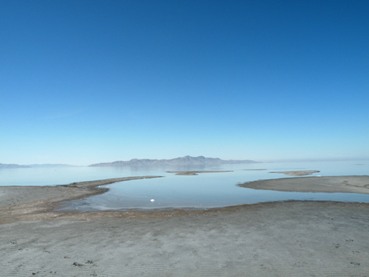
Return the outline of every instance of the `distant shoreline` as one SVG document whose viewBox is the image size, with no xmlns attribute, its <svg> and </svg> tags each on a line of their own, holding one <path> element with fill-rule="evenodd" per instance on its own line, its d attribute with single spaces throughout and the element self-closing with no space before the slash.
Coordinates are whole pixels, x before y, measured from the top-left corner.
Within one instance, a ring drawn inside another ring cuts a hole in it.
<svg viewBox="0 0 369 277">
<path fill-rule="evenodd" d="M 321 171 L 317 170 L 293 170 L 291 171 L 271 171 L 270 173 L 282 174 L 290 176 L 304 176 L 311 175 L 315 173 L 319 173 Z"/>
<path fill-rule="evenodd" d="M 172 173 L 176 175 L 189 176 L 193 176 L 205 173 L 221 173 L 234 172 L 230 170 L 210 170 L 212 171 L 204 170 L 195 170 L 193 171 L 165 171 L 168 173 Z"/>
</svg>

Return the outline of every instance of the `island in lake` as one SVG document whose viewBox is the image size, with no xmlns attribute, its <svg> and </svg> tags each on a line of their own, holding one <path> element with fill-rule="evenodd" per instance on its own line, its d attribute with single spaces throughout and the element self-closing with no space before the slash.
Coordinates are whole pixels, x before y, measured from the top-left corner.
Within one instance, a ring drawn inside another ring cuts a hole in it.
<svg viewBox="0 0 369 277">
<path fill-rule="evenodd" d="M 369 176 L 326 176 L 324 177 L 302 177 L 286 178 L 262 180 L 248 182 L 238 185 L 241 187 L 264 190 L 270 190 L 296 192 L 326 192 L 331 193 L 335 192 L 348 193 L 356 193 L 369 194 Z"/>
<path fill-rule="evenodd" d="M 192 176 L 204 173 L 221 173 L 232 172 L 234 171 L 226 170 L 221 170 L 215 171 L 217 170 L 209 171 L 204 170 L 202 171 L 167 171 L 167 173 L 174 173 L 176 175 Z"/>
<path fill-rule="evenodd" d="M 198 166 L 204 167 L 207 166 L 212 166 L 230 164 L 258 163 L 256 161 L 250 160 L 225 160 L 218 158 L 212 158 L 201 156 L 195 157 L 189 156 L 180 157 L 171 159 L 132 159 L 128 161 L 116 161 L 112 162 L 91 164 L 90 167 L 107 167 L 111 166 L 122 167 L 156 167 L 154 166 L 163 167 L 175 167 Z"/>
<path fill-rule="evenodd" d="M 295 170 L 291 171 L 272 171 L 269 173 L 275 173 L 282 174 L 290 176 L 304 176 L 311 175 L 315 173 L 319 173 L 321 171 L 317 170 Z"/>
</svg>

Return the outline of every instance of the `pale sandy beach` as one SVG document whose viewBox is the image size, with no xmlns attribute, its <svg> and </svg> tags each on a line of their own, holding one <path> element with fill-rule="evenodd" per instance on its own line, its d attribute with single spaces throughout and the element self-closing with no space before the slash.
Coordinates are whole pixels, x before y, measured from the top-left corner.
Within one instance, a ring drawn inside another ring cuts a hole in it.
<svg viewBox="0 0 369 277">
<path fill-rule="evenodd" d="M 187 211 L 183 210 L 167 210 L 146 212 L 130 211 L 71 213 L 56 212 L 52 209 L 59 201 L 98 193 L 95 187 L 97 182 L 75 183 L 71 186 L 46 187 L 0 187 L 0 194 L 0 249 L 2 256 L 0 260 L 1 276 L 363 276 L 368 276 L 369 268 L 369 204 L 355 203 L 320 202 L 281 202 L 247 205 L 217 209 Z M 364 191 L 369 177 L 353 177 L 347 180 L 356 189 L 360 185 Z M 337 177 L 328 177 L 331 182 L 338 182 Z M 298 178 L 295 182 L 304 182 L 305 178 Z M 98 184 L 109 183 L 106 179 Z"/>
<path fill-rule="evenodd" d="M 35 219 L 55 217 L 65 215 L 62 213 L 56 213 L 54 210 L 58 203 L 68 200 L 77 199 L 103 193 L 109 189 L 100 186 L 111 184 L 117 182 L 128 181 L 140 179 L 157 178 L 162 176 L 135 176 L 130 177 L 114 178 L 101 180 L 72 183 L 67 185 L 49 186 L 12 186 L 0 187 L 0 224 L 20 220 L 31 220 Z"/>
<path fill-rule="evenodd" d="M 240 184 L 239 186 L 248 188 L 257 189 L 270 190 L 285 191 L 308 192 L 325 192 L 362 193 L 369 194 L 369 176 L 326 176 L 324 177 L 315 177 L 293 178 L 285 178 L 265 180 L 261 180 Z"/>
</svg>

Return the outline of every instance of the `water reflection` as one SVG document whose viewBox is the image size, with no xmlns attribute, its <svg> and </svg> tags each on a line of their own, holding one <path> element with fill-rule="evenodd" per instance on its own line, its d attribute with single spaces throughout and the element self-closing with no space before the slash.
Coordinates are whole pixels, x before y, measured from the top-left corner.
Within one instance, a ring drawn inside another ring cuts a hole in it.
<svg viewBox="0 0 369 277">
<path fill-rule="evenodd" d="M 319 170 L 318 175 L 324 176 L 347 175 L 369 175 L 369 161 L 332 161 L 328 162 L 304 162 L 264 163 L 229 165 L 208 167 L 115 167 L 69 167 L 0 169 L 0 186 L 17 185 L 47 185 L 66 184 L 74 182 L 129 176 L 158 175 L 164 178 L 139 180 L 117 183 L 109 186 L 110 190 L 107 193 L 80 200 L 65 203 L 59 208 L 81 210 L 132 209 L 140 208 L 144 209 L 177 207 L 184 208 L 202 208 L 217 207 L 260 202 L 288 200 L 323 200 L 369 202 L 369 195 L 346 193 L 303 193 L 267 191 L 239 188 L 236 184 L 262 179 L 284 178 L 289 177 L 281 174 L 269 173 L 273 171 L 303 170 Z M 177 176 L 166 171 L 184 171 L 199 170 L 230 170 L 230 172 L 200 174 L 196 176 Z"/>
<path fill-rule="evenodd" d="M 287 176 L 269 173 L 273 171 L 294 170 L 320 170 L 319 175 L 331 176 L 336 175 L 368 175 L 368 164 L 358 166 L 351 162 L 328 162 L 322 163 L 312 162 L 310 163 L 269 163 L 218 167 L 216 170 L 232 170 L 232 172 L 201 174 L 197 176 L 179 176 L 162 172 L 165 178 L 142 180 L 118 183 L 110 186 L 110 191 L 105 194 L 67 203 L 60 209 L 72 209 L 85 211 L 96 210 L 121 209 L 134 209 L 181 208 L 206 208 L 274 201 L 295 200 L 338 201 L 369 202 L 369 195 L 349 193 L 311 193 L 283 192 L 251 189 L 238 187 L 237 184 L 260 179 L 286 178 Z M 214 168 L 206 168 L 206 170 L 215 170 Z M 150 201 L 155 198 L 154 202 Z"/>
</svg>

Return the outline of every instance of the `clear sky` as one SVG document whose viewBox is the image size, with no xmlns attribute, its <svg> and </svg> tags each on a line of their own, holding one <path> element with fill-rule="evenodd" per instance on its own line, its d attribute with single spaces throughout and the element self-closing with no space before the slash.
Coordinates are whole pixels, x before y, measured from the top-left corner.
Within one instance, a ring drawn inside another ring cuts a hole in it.
<svg viewBox="0 0 369 277">
<path fill-rule="evenodd" d="M 283 1 L 147 0 L 100 0 L 0 0 L 0 163 L 62 163 L 81 164 L 137 158 L 170 158 L 186 155 L 202 155 L 227 159 L 253 159 L 258 160 L 306 158 L 369 158 L 369 1 L 329 0 Z"/>
</svg>

